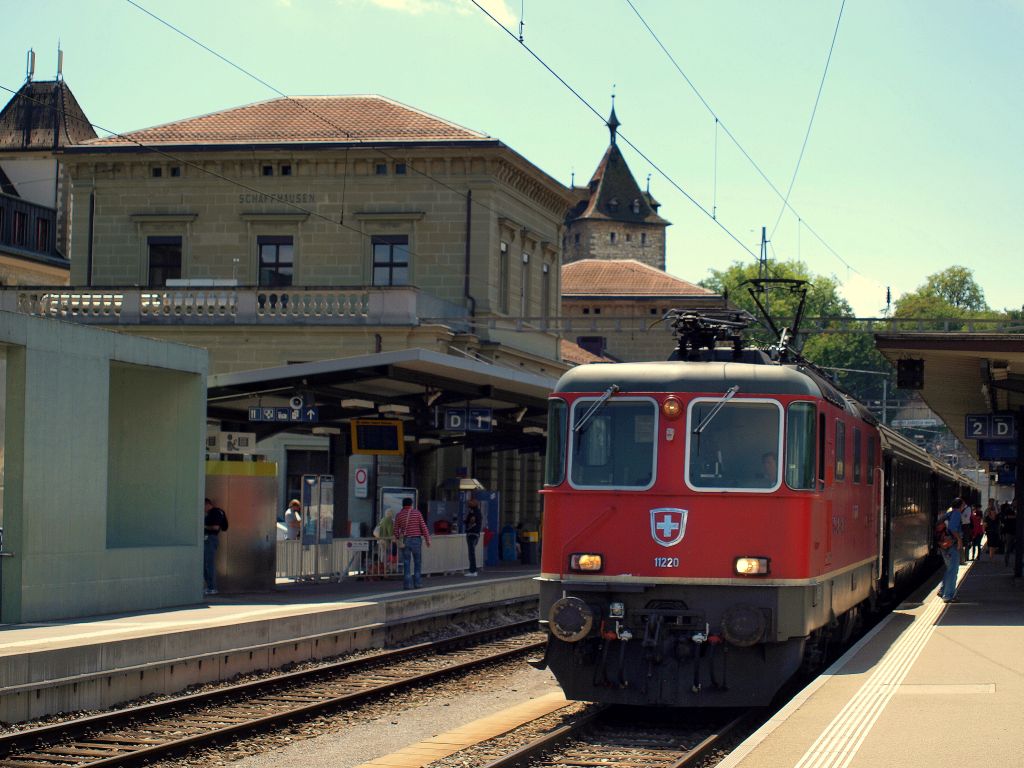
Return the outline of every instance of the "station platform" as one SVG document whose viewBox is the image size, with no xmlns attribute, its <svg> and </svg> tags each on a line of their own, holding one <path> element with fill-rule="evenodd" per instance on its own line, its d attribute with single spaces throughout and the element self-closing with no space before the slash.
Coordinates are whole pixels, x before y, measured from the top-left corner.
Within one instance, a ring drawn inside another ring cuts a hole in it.
<svg viewBox="0 0 1024 768">
<path fill-rule="evenodd" d="M 472 619 L 475 611 L 500 602 L 511 611 L 535 609 L 538 567 L 514 564 L 484 569 L 473 579 L 459 574 L 425 577 L 422 589 L 403 591 L 401 579 L 373 580 L 347 579 L 337 582 L 297 582 L 281 584 L 272 592 L 216 595 L 199 604 L 170 609 L 51 622 L 0 626 L 0 722 L 21 722 L 50 714 L 108 707 L 150 694 L 177 692 L 196 684 L 228 679 L 251 671 L 271 669 L 381 645 L 448 625 L 456 614 Z"/>
<path fill-rule="evenodd" d="M 987 555 L 960 567 L 957 602 L 946 604 L 937 595 L 938 582 L 934 579 L 892 613 L 722 762 L 717 768 L 872 768 L 883 765 L 898 765 L 902 768 L 934 768 L 976 761 L 998 766 L 1024 766 L 1024 732 L 1020 725 L 1024 710 L 1024 584 L 1014 579 L 1001 554 L 989 561 Z"/>
</svg>

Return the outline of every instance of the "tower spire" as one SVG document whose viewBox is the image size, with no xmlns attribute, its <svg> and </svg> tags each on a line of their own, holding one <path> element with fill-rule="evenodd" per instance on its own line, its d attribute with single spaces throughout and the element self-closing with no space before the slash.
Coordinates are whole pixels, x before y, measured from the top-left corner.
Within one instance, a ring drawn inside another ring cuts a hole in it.
<svg viewBox="0 0 1024 768">
<path fill-rule="evenodd" d="M 615 100 L 614 85 L 613 87 L 611 112 L 608 119 L 607 124 L 610 134 L 610 142 L 612 145 L 616 144 L 616 136 L 617 130 L 620 125 L 615 112 L 614 102 Z"/>
</svg>

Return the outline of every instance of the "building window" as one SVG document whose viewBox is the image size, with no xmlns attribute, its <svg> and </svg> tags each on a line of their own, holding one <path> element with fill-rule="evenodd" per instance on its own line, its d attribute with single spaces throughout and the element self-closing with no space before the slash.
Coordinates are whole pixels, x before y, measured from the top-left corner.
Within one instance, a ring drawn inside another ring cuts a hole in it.
<svg viewBox="0 0 1024 768">
<path fill-rule="evenodd" d="M 151 170 L 151 174 L 153 178 L 158 178 L 162 177 L 162 167 L 153 167 Z"/>
<path fill-rule="evenodd" d="M 618 210 L 619 206 L 619 202 L 618 198 L 613 198 L 609 201 L 608 206 L 609 210 L 614 212 Z"/>
<path fill-rule="evenodd" d="M 498 274 L 499 306 L 499 311 L 505 314 L 509 313 L 509 247 L 507 242 L 500 242 Z"/>
<path fill-rule="evenodd" d="M 617 233 L 615 232 L 611 232 L 610 235 L 610 241 L 612 244 L 616 243 L 617 237 Z"/>
<path fill-rule="evenodd" d="M 25 213 L 21 211 L 15 211 L 13 217 L 12 243 L 17 246 L 25 246 L 27 237 L 27 218 Z"/>
<path fill-rule="evenodd" d="M 375 171 L 376 175 L 387 175 L 387 165 L 384 163 L 377 163 L 375 166 Z"/>
<path fill-rule="evenodd" d="M 181 176 L 181 167 L 175 166 L 170 168 L 170 176 L 176 178 Z"/>
<path fill-rule="evenodd" d="M 521 286 L 521 293 L 520 297 L 521 301 L 520 314 L 521 317 L 527 317 L 529 308 L 530 288 L 529 254 L 523 252 L 522 257 Z"/>
<path fill-rule="evenodd" d="M 280 176 L 292 176 L 292 168 L 290 164 L 283 164 L 280 168 Z"/>
<path fill-rule="evenodd" d="M 49 220 L 42 218 L 37 218 L 36 223 L 36 239 L 35 250 L 39 252 L 47 252 L 49 249 Z"/>
<path fill-rule="evenodd" d="M 542 293 L 541 298 L 541 316 L 546 321 L 550 315 L 550 300 L 551 296 L 550 285 L 550 266 L 547 264 L 542 264 L 542 284 L 541 289 Z"/>
<path fill-rule="evenodd" d="M 632 211 L 635 215 L 640 213 L 640 199 L 634 199 L 632 205 Z"/>
<path fill-rule="evenodd" d="M 152 236 L 147 238 L 149 260 L 147 285 L 151 287 L 160 287 L 165 286 L 168 279 L 180 279 L 182 275 L 182 238 L 178 236 Z"/>
<path fill-rule="evenodd" d="M 292 236 L 258 236 L 257 241 L 259 260 L 259 269 L 258 286 L 263 287 L 286 287 L 292 285 L 294 270 L 294 248 Z"/>
<path fill-rule="evenodd" d="M 376 236 L 372 237 L 373 263 L 373 285 L 382 286 L 409 285 L 409 258 L 408 235 L 398 236 Z"/>
<path fill-rule="evenodd" d="M 574 236 L 574 242 L 575 246 L 580 244 L 580 235 L 581 234 L 577 233 Z"/>
<path fill-rule="evenodd" d="M 598 336 L 583 336 L 577 338 L 577 345 L 588 352 L 598 356 L 603 356 L 606 348 L 606 338 Z"/>
<path fill-rule="evenodd" d="M 395 175 L 406 175 L 406 163 L 396 163 L 395 168 Z"/>
<path fill-rule="evenodd" d="M 262 176 L 273 176 L 273 165 L 262 165 Z"/>
<path fill-rule="evenodd" d="M 647 239 L 647 237 L 646 233 L 642 233 L 641 236 L 641 245 L 646 245 Z"/>
<path fill-rule="evenodd" d="M 626 242 L 631 242 L 631 235 L 630 233 L 626 233 L 625 238 Z"/>
</svg>

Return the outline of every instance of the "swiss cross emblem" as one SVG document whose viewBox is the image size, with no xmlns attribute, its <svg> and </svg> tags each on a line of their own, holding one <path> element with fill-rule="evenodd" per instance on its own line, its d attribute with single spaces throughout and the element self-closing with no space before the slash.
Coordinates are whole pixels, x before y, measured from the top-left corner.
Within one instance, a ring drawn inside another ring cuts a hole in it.
<svg viewBox="0 0 1024 768">
<path fill-rule="evenodd" d="M 655 542 L 666 547 L 673 546 L 682 540 L 685 534 L 687 515 L 687 510 L 672 508 L 658 508 L 650 510 L 651 535 Z"/>
</svg>

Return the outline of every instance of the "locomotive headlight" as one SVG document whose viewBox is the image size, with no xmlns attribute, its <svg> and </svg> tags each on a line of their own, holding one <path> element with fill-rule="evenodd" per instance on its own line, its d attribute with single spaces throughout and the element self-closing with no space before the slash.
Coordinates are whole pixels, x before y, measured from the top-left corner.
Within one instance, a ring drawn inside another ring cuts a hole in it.
<svg viewBox="0 0 1024 768">
<path fill-rule="evenodd" d="M 582 572 L 596 572 L 601 570 L 603 566 L 603 558 L 601 554 L 589 553 L 577 553 L 570 556 L 570 570 Z"/>
<path fill-rule="evenodd" d="M 763 575 L 769 573 L 770 558 L 760 557 L 738 557 L 735 562 L 735 572 L 739 575 L 747 576 L 754 575 Z"/>
<path fill-rule="evenodd" d="M 624 602 L 612 602 L 609 604 L 608 615 L 611 618 L 615 618 L 619 619 L 624 618 L 625 610 Z"/>
<path fill-rule="evenodd" d="M 680 417 L 683 411 L 683 407 L 680 401 L 676 397 L 670 396 L 662 403 L 662 412 L 666 419 L 674 420 Z"/>
</svg>

